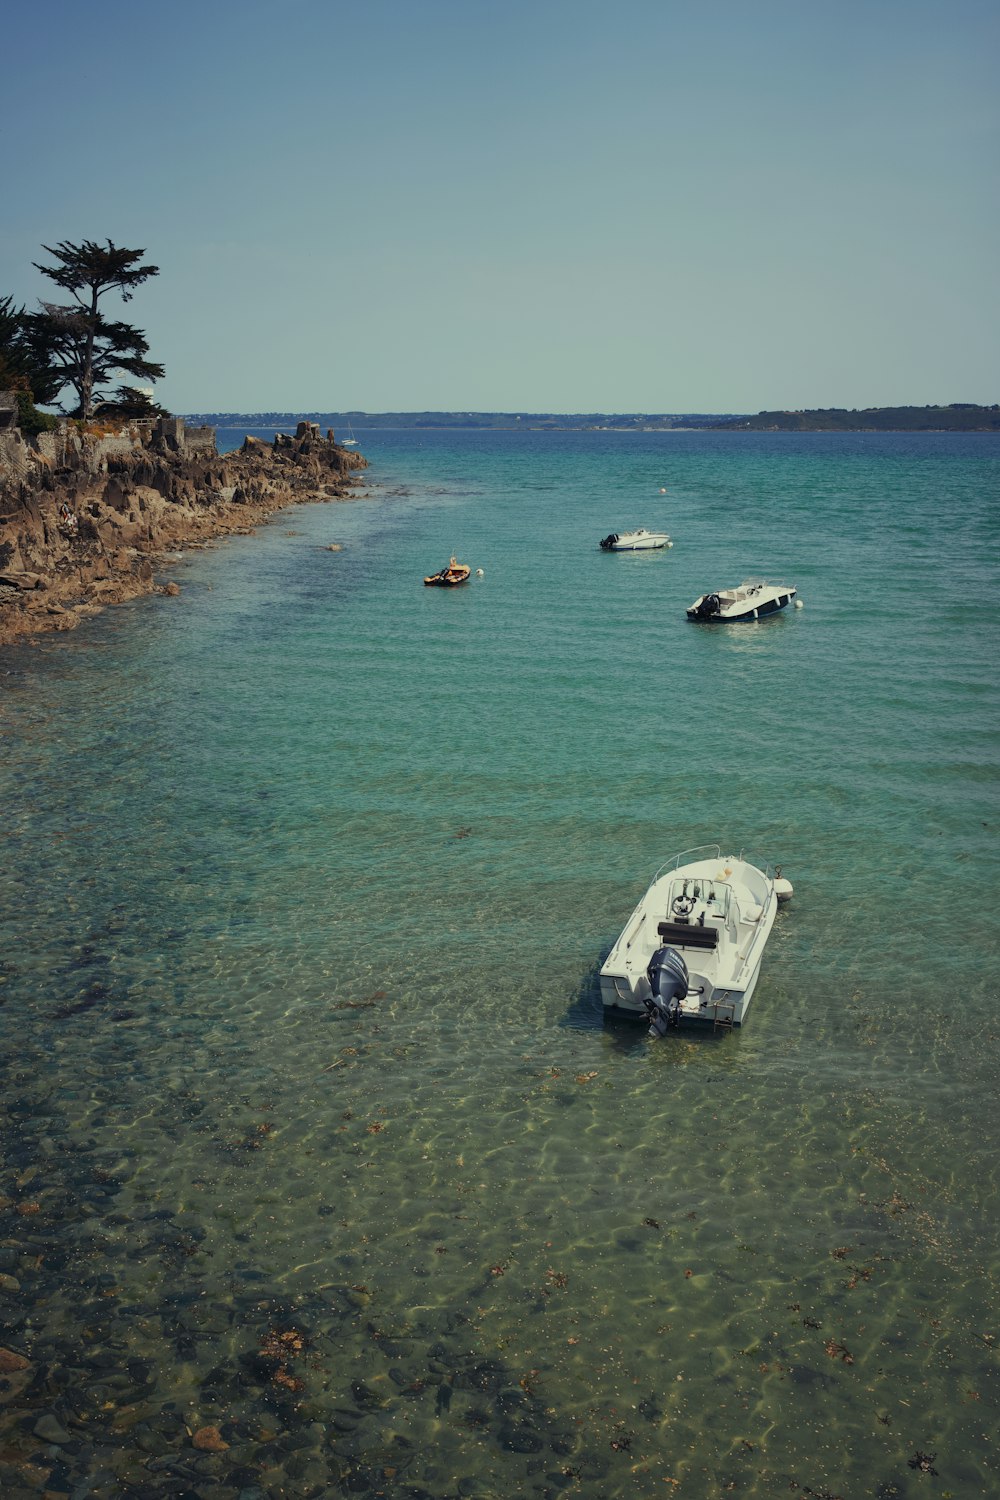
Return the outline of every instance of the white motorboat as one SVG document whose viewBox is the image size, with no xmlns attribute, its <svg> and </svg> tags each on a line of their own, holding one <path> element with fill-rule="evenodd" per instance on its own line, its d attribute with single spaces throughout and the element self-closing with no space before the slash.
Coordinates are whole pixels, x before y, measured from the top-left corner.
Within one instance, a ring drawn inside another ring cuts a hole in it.
<svg viewBox="0 0 1000 1500">
<path fill-rule="evenodd" d="M 632 531 L 610 534 L 601 540 L 599 545 L 602 550 L 620 552 L 658 549 L 674 546 L 668 533 L 639 528 Z"/>
<path fill-rule="evenodd" d="M 719 844 L 684 851 L 659 868 L 599 972 L 604 1008 L 649 1019 L 651 1035 L 660 1036 L 683 1020 L 700 1020 L 727 1027 L 743 1023 L 758 980 L 765 945 L 780 901 L 792 895 L 792 885 L 767 867 L 764 871 L 740 857 L 723 856 Z"/>
<path fill-rule="evenodd" d="M 713 622 L 742 621 L 754 620 L 774 613 L 786 607 L 796 597 L 797 589 L 782 583 L 773 584 L 761 579 L 747 579 L 735 587 L 703 594 L 686 610 L 689 619 Z"/>
</svg>

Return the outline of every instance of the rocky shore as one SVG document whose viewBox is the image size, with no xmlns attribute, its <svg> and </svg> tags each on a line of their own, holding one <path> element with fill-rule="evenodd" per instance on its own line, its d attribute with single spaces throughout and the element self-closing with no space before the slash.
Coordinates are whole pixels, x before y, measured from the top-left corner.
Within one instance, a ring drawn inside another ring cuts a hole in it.
<svg viewBox="0 0 1000 1500">
<path fill-rule="evenodd" d="M 367 461 L 309 422 L 300 422 L 294 437 L 279 433 L 272 444 L 248 437 L 240 450 L 218 456 L 213 429 L 186 429 L 182 418 L 132 424 L 114 431 L 71 423 L 31 441 L 14 430 L 0 432 L 0 647 L 53 630 L 69 630 L 100 609 L 151 592 L 178 593 L 177 585 L 158 576 L 162 554 L 228 534 L 249 532 L 279 509 L 299 502 L 339 500 L 355 493 Z"/>
</svg>

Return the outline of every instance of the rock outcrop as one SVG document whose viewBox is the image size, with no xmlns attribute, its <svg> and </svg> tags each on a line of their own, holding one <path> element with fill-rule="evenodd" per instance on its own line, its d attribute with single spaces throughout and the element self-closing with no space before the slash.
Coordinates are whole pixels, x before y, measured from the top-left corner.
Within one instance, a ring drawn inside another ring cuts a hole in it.
<svg viewBox="0 0 1000 1500">
<path fill-rule="evenodd" d="M 211 429 L 198 429 L 187 442 L 180 418 L 158 423 L 139 422 L 111 433 L 94 425 L 83 431 L 70 424 L 33 442 L 6 432 L 0 460 L 0 645 L 47 630 L 68 630 L 93 611 L 156 589 L 177 593 L 176 585 L 156 583 L 157 563 L 163 553 L 226 534 L 250 531 L 276 510 L 298 502 L 343 499 L 356 490 L 367 461 L 309 422 L 301 422 L 294 437 L 279 433 L 272 444 L 248 437 L 240 450 L 219 457 Z"/>
</svg>

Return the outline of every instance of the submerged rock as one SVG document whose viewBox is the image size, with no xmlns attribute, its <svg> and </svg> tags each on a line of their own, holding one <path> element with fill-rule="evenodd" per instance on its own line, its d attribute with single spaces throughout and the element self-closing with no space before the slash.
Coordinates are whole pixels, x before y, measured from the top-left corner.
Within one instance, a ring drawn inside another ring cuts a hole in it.
<svg viewBox="0 0 1000 1500">
<path fill-rule="evenodd" d="M 72 1441 L 71 1437 L 59 1420 L 53 1413 L 47 1413 L 38 1419 L 33 1428 L 33 1434 L 45 1442 L 64 1446 Z"/>
</svg>

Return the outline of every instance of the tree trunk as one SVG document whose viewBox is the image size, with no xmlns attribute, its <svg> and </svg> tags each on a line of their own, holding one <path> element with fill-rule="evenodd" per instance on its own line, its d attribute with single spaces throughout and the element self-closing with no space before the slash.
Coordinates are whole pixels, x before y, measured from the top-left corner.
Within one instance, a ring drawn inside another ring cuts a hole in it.
<svg viewBox="0 0 1000 1500">
<path fill-rule="evenodd" d="M 92 298 L 80 390 L 81 418 L 88 421 L 91 412 L 93 379 L 93 358 L 95 331 L 98 312 L 98 293 L 95 286 L 92 290 Z"/>
</svg>

